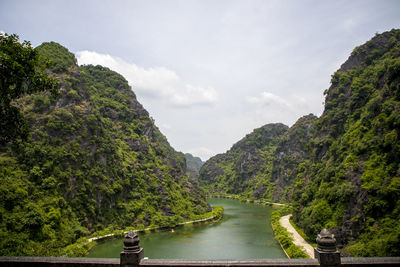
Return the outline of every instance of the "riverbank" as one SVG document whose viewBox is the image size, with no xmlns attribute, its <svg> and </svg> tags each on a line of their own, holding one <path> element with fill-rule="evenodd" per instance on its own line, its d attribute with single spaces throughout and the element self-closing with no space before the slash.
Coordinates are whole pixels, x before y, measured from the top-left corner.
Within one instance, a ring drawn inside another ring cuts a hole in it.
<svg viewBox="0 0 400 267">
<path fill-rule="evenodd" d="M 296 230 L 291 224 L 289 220 L 293 214 L 289 214 L 280 218 L 279 222 L 281 226 L 285 228 L 292 236 L 293 240 L 293 243 L 297 246 L 303 248 L 303 250 L 307 253 L 310 258 L 314 258 L 314 248 L 304 240 L 304 239 Z"/>
<path fill-rule="evenodd" d="M 99 242 L 109 239 L 118 238 L 122 237 L 131 230 L 137 233 L 148 233 L 156 231 L 160 231 L 182 227 L 186 227 L 195 224 L 215 222 L 220 220 L 223 216 L 223 207 L 217 205 L 212 211 L 202 215 L 206 218 L 204 218 L 178 223 L 173 226 L 159 226 L 144 228 L 140 228 L 128 227 L 124 229 L 120 230 L 111 228 L 107 228 L 101 231 L 94 233 L 91 238 L 87 237 L 78 239 L 77 242 L 66 247 L 64 250 L 65 257 L 83 257 Z"/>
</svg>

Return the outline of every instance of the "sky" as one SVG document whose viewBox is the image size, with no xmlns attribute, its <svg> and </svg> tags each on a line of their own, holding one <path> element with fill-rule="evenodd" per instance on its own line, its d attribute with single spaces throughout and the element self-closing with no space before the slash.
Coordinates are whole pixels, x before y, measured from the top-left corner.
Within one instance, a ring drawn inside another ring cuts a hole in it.
<svg viewBox="0 0 400 267">
<path fill-rule="evenodd" d="M 137 97 L 174 148 L 184 153 L 188 152 L 205 160 L 214 155 L 226 152 L 231 146 L 253 130 L 266 124 L 279 122 L 291 126 L 302 116 L 312 113 L 318 116 L 322 113 L 324 100 L 323 91 L 329 87 L 331 76 L 349 56 L 355 47 L 366 42 L 376 34 L 400 27 L 400 0 L 337 0 L 333 1 L 283 0 L 145 0 L 115 1 L 47 0 L 24 1 L 16 0 L 0 0 L 0 31 L 19 34 L 21 40 L 29 40 L 34 47 L 48 41 L 58 42 L 75 54 L 79 64 L 100 64 L 118 72 L 127 79 Z"/>
</svg>

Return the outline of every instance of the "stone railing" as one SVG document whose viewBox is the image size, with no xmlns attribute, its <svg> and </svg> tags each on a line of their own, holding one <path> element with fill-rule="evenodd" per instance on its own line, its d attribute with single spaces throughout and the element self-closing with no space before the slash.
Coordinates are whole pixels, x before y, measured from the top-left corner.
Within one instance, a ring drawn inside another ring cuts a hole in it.
<svg viewBox="0 0 400 267">
<path fill-rule="evenodd" d="M 42 266 L 47 267 L 60 266 L 65 267 L 69 266 L 74 267 L 82 266 L 89 267 L 112 267 L 141 267 L 157 267 L 180 266 L 211 266 L 215 267 L 236 266 L 267 266 L 271 267 L 275 266 L 279 267 L 288 266 L 301 266 L 305 267 L 312 266 L 324 266 L 329 267 L 342 266 L 346 267 L 361 266 L 400 266 L 400 257 L 376 258 L 342 258 L 336 247 L 336 241 L 333 234 L 325 229 L 318 235 L 317 242 L 317 247 L 314 252 L 316 259 L 274 259 L 240 260 L 181 260 L 159 259 L 148 259 L 144 258 L 144 250 L 140 247 L 139 238 L 135 233 L 131 231 L 125 236 L 124 243 L 124 249 L 120 255 L 120 259 L 71 258 L 55 258 L 33 257 L 0 257 L 0 266 Z"/>
</svg>

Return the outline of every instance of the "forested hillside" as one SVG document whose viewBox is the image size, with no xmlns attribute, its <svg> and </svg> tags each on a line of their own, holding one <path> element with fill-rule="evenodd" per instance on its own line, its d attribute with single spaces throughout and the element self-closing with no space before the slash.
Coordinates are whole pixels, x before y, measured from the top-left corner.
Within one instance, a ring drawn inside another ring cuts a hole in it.
<svg viewBox="0 0 400 267">
<path fill-rule="evenodd" d="M 20 99 L 15 104 L 22 110 L 30 129 L 30 136 L 27 140 L 17 139 L 0 147 L 0 255 L 33 255 L 48 256 L 62 255 L 62 248 L 81 237 L 109 226 L 117 228 L 170 225 L 209 211 L 203 191 L 193 184 L 185 174 L 186 168 L 184 154 L 175 151 L 157 128 L 147 112 L 137 100 L 126 80 L 119 74 L 101 66 L 77 66 L 75 56 L 60 45 L 54 42 L 41 44 L 37 49 L 42 56 L 53 60 L 48 73 L 60 81 L 60 95 L 57 99 L 46 93 L 31 94 Z"/>
<path fill-rule="evenodd" d="M 400 256 L 400 80 L 400 30 L 393 30 L 375 36 L 365 44 L 354 49 L 350 57 L 332 77 L 330 88 L 323 93 L 326 95 L 324 111 L 320 118 L 310 115 L 301 118 L 289 130 L 284 127 L 267 144 L 263 138 L 253 138 L 261 133 L 264 136 L 271 133 L 257 129 L 237 144 L 225 154 L 218 155 L 206 162 L 200 171 L 200 181 L 211 194 L 236 194 L 246 198 L 259 198 L 277 201 L 289 201 L 293 204 L 294 220 L 304 231 L 311 240 L 315 240 L 317 234 L 324 228 L 332 229 L 345 255 L 362 256 Z M 245 142 L 252 142 L 251 146 L 241 146 Z"/>
<path fill-rule="evenodd" d="M 268 124 L 255 130 L 233 146 L 227 153 L 218 155 L 207 161 L 200 171 L 200 175 L 199 180 L 210 194 L 233 194 L 246 199 L 263 199 L 269 201 L 278 201 L 285 202 L 290 201 L 293 189 L 293 183 L 297 176 L 297 167 L 304 159 L 306 155 L 307 144 L 313 133 L 313 121 L 318 118 L 311 114 L 301 118 L 290 128 L 282 124 Z"/>
<path fill-rule="evenodd" d="M 293 196 L 295 201 L 294 218 L 310 237 L 314 237 L 323 227 L 332 229 L 341 245 L 348 245 L 345 252 L 358 256 L 400 256 L 400 73 L 400 30 L 393 30 L 376 36 L 362 46 L 355 48 L 350 57 L 332 77 L 330 88 L 326 92 L 325 109 L 322 115 L 315 123 L 315 134 L 310 144 L 310 153 L 307 160 L 299 166 L 299 178 Z"/>
<path fill-rule="evenodd" d="M 240 195 L 245 198 L 262 198 L 271 199 L 273 185 L 270 178 L 272 173 L 273 161 L 273 157 L 280 139 L 287 131 L 288 127 L 282 124 L 268 124 L 260 128 L 256 129 L 234 145 L 226 153 L 217 155 L 209 159 L 200 170 L 199 181 L 211 195 L 230 194 Z"/>
</svg>

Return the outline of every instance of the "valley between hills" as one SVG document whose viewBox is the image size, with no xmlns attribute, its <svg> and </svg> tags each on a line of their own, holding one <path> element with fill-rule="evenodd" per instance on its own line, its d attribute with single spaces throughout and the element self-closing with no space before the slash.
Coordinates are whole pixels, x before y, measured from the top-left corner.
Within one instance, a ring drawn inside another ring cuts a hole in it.
<svg viewBox="0 0 400 267">
<path fill-rule="evenodd" d="M 324 112 L 320 117 L 310 114 L 302 117 L 290 127 L 280 123 L 267 124 L 254 130 L 236 143 L 225 153 L 214 156 L 204 163 L 200 159 L 174 149 L 136 98 L 135 91 L 121 75 L 105 67 L 89 65 L 78 66 L 75 56 L 64 47 L 54 42 L 45 43 L 33 49 L 27 46 L 23 53 L 31 53 L 32 59 L 47 65 L 46 75 L 57 82 L 57 94 L 47 91 L 30 91 L 6 103 L 2 97 L 2 113 L 9 114 L 5 107 L 10 108 L 21 120 L 22 130 L 11 131 L 15 125 L 3 116 L 0 149 L 0 255 L 46 256 L 81 255 L 82 251 L 72 245 L 95 233 L 125 229 L 131 227 L 137 229 L 174 226 L 185 222 L 209 217 L 212 212 L 205 196 L 226 196 L 257 201 L 280 202 L 290 204 L 293 221 L 311 241 L 324 227 L 334 233 L 343 255 L 367 257 L 400 256 L 400 30 L 393 30 L 376 35 L 369 41 L 355 48 L 347 60 L 331 77 L 331 86 L 325 92 Z M 11 41 L 3 34 L 1 41 L 1 52 L 6 55 Z M 26 82 L 8 86 L 4 83 L 1 89 L 10 95 L 16 86 L 27 86 Z"/>
</svg>

